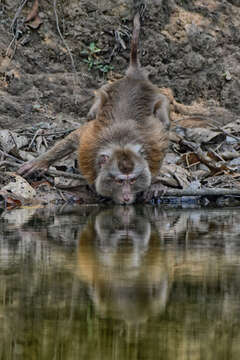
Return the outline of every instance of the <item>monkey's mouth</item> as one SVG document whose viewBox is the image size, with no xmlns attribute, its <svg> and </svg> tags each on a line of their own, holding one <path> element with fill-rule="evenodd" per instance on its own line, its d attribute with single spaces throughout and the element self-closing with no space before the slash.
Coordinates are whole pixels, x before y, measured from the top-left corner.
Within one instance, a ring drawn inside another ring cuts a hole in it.
<svg viewBox="0 0 240 360">
<path fill-rule="evenodd" d="M 120 205 L 132 205 L 130 204 L 134 203 L 135 199 L 136 198 L 132 197 L 128 199 L 123 199 L 119 201 Z"/>
</svg>

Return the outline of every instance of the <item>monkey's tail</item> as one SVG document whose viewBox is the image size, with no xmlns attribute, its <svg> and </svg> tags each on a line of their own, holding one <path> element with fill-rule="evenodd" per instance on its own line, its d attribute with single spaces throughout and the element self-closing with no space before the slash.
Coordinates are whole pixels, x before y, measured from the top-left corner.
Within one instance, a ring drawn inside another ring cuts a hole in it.
<svg viewBox="0 0 240 360">
<path fill-rule="evenodd" d="M 139 63 L 137 51 L 138 49 L 139 36 L 140 30 L 140 14 L 138 13 L 136 13 L 135 17 L 134 15 L 133 27 L 133 31 L 131 47 L 130 66 L 134 68 L 138 67 Z"/>
</svg>

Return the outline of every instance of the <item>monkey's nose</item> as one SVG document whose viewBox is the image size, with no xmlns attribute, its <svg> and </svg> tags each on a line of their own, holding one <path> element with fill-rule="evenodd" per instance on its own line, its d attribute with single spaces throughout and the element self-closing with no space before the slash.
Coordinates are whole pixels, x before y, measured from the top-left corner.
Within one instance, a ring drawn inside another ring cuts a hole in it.
<svg viewBox="0 0 240 360">
<path fill-rule="evenodd" d="M 124 202 L 129 202 L 130 198 L 131 197 L 127 194 L 124 194 L 123 197 Z"/>
</svg>

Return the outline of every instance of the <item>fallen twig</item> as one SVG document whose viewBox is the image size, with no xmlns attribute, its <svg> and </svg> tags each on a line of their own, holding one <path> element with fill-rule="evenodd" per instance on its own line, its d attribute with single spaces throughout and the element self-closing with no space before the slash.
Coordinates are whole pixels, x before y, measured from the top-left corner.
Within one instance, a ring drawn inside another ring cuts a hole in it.
<svg viewBox="0 0 240 360">
<path fill-rule="evenodd" d="M 53 3 L 54 12 L 56 21 L 56 24 L 57 30 L 61 39 L 67 50 L 69 54 L 71 61 L 73 71 L 75 74 L 76 77 L 77 75 L 77 73 L 73 57 L 70 49 L 68 45 L 63 36 L 59 27 L 59 21 L 56 6 L 57 0 L 54 0 Z"/>
<path fill-rule="evenodd" d="M 212 121 L 212 118 L 210 116 L 206 115 L 204 115 L 196 113 L 197 114 L 191 114 L 193 115 L 185 114 L 189 116 L 187 116 L 173 120 L 172 123 L 176 125 L 178 124 L 176 123 L 186 120 L 197 120 L 201 121 L 205 120 Z"/>
<path fill-rule="evenodd" d="M 56 170 L 49 168 L 51 169 L 49 169 L 41 173 L 53 176 L 58 176 L 58 177 L 62 176 L 62 177 L 74 179 L 84 181 L 86 184 L 86 181 L 83 176 L 79 174 L 75 174 L 63 171 Z M 24 162 L 25 161 L 21 161 L 21 164 Z M 17 164 L 19 168 L 20 164 L 19 164 Z"/>
<path fill-rule="evenodd" d="M 63 201 L 65 201 L 66 203 L 67 200 L 63 193 L 60 189 L 57 189 L 57 191 L 61 197 Z"/>
<path fill-rule="evenodd" d="M 74 179 L 84 181 L 86 184 L 86 181 L 83 176 L 79 174 L 75 174 L 67 172 L 56 170 L 55 170 L 50 169 L 45 172 L 45 173 L 49 175 L 56 176 L 62 176 L 62 177 Z"/>
<path fill-rule="evenodd" d="M 57 12 L 56 5 L 57 0 L 54 0 L 53 3 L 54 12 L 56 21 L 56 24 L 57 30 L 61 39 L 67 50 L 70 57 L 74 76 L 73 79 L 74 94 L 75 98 L 75 103 L 77 103 L 77 90 L 76 90 L 78 82 L 78 76 L 74 61 L 71 51 L 68 45 L 63 36 L 59 26 L 59 21 Z"/>
<path fill-rule="evenodd" d="M 4 161 L 0 161 L 0 168 L 7 165 L 13 167 L 19 167 L 19 163 L 13 161 L 9 161 L 5 160 Z"/>
<path fill-rule="evenodd" d="M 9 51 L 12 46 L 13 43 L 14 45 L 14 49 L 10 59 L 11 61 L 15 53 L 17 44 L 18 30 L 18 24 L 17 24 L 19 16 L 21 13 L 21 12 L 28 0 L 22 0 L 22 1 L 16 12 L 13 20 L 11 24 L 10 29 L 13 34 L 13 38 L 10 43 L 6 51 L 5 55 L 8 56 Z"/>
<path fill-rule="evenodd" d="M 18 18 L 21 13 L 21 12 L 28 0 L 22 0 L 22 1 L 18 9 L 17 10 L 13 20 L 11 24 L 11 27 L 10 28 L 14 35 L 15 31 L 14 31 L 16 23 Z"/>
<path fill-rule="evenodd" d="M 5 56 L 8 56 L 8 53 L 10 49 L 11 48 L 13 43 L 14 43 L 14 49 L 10 59 L 11 61 L 15 53 L 16 49 L 16 38 L 15 34 L 9 45 L 6 51 Z"/>
<path fill-rule="evenodd" d="M 50 136 L 54 135 L 57 135 L 66 136 L 67 134 L 72 132 L 73 131 L 77 129 L 75 128 L 71 129 L 69 129 L 53 132 L 49 133 L 45 133 L 41 135 L 44 137 Z"/>
<path fill-rule="evenodd" d="M 231 137 L 239 142 L 240 142 L 240 138 L 230 133 L 229 133 L 221 128 L 221 127 L 211 124 L 210 125 L 211 127 L 221 132 L 225 135 Z"/>
<path fill-rule="evenodd" d="M 43 129 L 38 129 L 35 133 L 28 147 L 28 150 L 30 150 L 37 136 L 42 135 L 43 131 Z"/>
<path fill-rule="evenodd" d="M 18 162 L 18 167 L 20 163 L 21 164 L 25 162 L 24 161 L 17 158 L 1 150 L 0 149 L 0 154 L 4 155 L 2 156 L 8 157 L 12 159 L 16 162 Z"/>
<path fill-rule="evenodd" d="M 175 189 L 165 190 L 164 195 L 160 195 L 159 198 L 167 196 L 179 197 L 186 196 L 240 196 L 240 189 L 232 189 L 216 188 L 212 189 L 210 188 L 207 188 L 203 189 L 194 189 L 196 190 L 188 189 Z"/>
<path fill-rule="evenodd" d="M 69 129 L 61 130 L 53 132 L 48 132 L 50 133 L 45 132 L 42 134 L 40 135 L 44 137 L 53 136 L 59 135 L 59 137 L 67 135 L 71 132 L 77 129 L 78 127 L 79 129 L 80 123 L 79 126 L 76 127 L 72 129 Z M 25 132 L 22 130 L 17 130 L 14 132 L 19 133 L 22 135 L 32 137 L 33 135 L 33 133 L 29 132 Z"/>
</svg>

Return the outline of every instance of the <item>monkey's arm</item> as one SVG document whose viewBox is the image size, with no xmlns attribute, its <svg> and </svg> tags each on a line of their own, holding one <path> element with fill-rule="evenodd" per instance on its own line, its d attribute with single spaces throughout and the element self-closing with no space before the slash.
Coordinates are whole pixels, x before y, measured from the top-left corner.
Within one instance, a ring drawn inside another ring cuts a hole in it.
<svg viewBox="0 0 240 360">
<path fill-rule="evenodd" d="M 104 85 L 101 88 L 96 91 L 95 92 L 95 98 L 94 102 L 89 111 L 87 116 L 88 120 L 92 120 L 96 118 L 102 108 L 104 104 L 108 98 L 107 90 L 111 87 L 111 84 L 108 83 Z"/>
<path fill-rule="evenodd" d="M 47 170 L 50 165 L 56 161 L 71 153 L 77 149 L 79 144 L 81 131 L 81 127 L 71 133 L 62 140 L 60 141 L 49 150 L 35 159 L 28 162 L 21 166 L 18 170 L 18 174 L 26 176 L 32 173 L 37 170 Z"/>
</svg>

